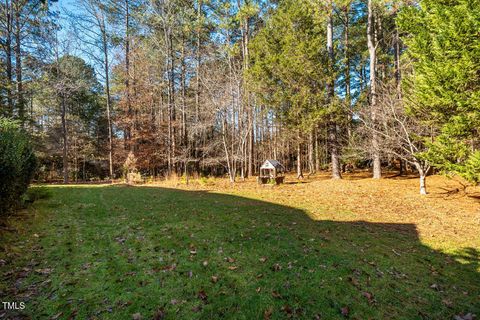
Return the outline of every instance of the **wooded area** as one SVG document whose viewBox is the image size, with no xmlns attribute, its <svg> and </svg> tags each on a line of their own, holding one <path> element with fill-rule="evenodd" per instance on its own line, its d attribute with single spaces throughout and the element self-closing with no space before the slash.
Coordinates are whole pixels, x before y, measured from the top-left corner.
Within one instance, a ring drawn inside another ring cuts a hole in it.
<svg viewBox="0 0 480 320">
<path fill-rule="evenodd" d="M 277 159 L 289 170 L 296 170 L 299 177 L 328 169 L 336 180 L 346 171 L 371 168 L 373 178 L 381 178 L 382 170 L 416 171 L 421 179 L 421 192 L 426 193 L 425 178 L 431 169 L 461 176 L 472 182 L 480 181 L 479 123 L 480 93 L 480 0 L 462 0 L 451 2 L 427 0 L 331 0 L 327 1 L 261 0 L 80 0 L 69 3 L 34 0 L 4 0 L 1 5 L 1 64 L 0 105 L 3 116 L 15 118 L 32 138 L 39 165 L 36 180 L 74 182 L 122 178 L 134 171 L 141 179 L 171 176 L 228 176 L 231 182 L 255 175 L 265 159 Z"/>
</svg>

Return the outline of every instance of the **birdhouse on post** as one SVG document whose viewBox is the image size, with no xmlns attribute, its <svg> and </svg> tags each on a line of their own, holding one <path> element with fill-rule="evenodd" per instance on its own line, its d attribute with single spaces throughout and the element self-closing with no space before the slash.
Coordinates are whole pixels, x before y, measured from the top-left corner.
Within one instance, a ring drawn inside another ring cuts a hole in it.
<svg viewBox="0 0 480 320">
<path fill-rule="evenodd" d="M 260 174 L 258 178 L 258 183 L 261 184 L 274 183 L 278 185 L 284 182 L 284 178 L 285 169 L 283 165 L 279 161 L 270 159 L 264 162 L 260 168 Z"/>
</svg>

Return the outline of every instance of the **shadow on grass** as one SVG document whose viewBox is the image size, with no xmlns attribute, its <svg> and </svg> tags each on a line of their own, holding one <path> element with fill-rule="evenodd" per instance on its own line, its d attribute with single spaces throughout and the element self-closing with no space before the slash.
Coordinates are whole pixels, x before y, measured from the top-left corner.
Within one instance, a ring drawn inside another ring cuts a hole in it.
<svg viewBox="0 0 480 320">
<path fill-rule="evenodd" d="M 2 272 L 2 301 L 25 301 L 28 308 L 20 311 L 0 311 L 6 318 L 45 319 L 53 317 L 60 319 L 131 319 L 140 315 L 145 319 L 280 319 L 289 318 L 316 319 L 452 319 L 455 315 L 480 314 L 479 250 L 469 247 L 450 255 L 435 251 L 421 243 L 414 224 L 386 224 L 362 222 L 312 221 L 303 210 L 226 194 L 161 188 L 112 186 L 108 187 L 52 187 L 53 199 L 35 205 L 36 215 L 15 238 L 2 236 L 3 243 L 13 243 L 20 248 L 14 254 L 2 253 L 5 265 L 0 267 Z"/>
</svg>

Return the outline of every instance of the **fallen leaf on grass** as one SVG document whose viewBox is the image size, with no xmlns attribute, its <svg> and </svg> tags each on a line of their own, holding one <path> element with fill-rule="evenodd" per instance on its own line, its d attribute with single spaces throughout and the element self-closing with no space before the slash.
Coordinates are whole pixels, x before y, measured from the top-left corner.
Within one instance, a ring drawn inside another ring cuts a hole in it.
<svg viewBox="0 0 480 320">
<path fill-rule="evenodd" d="M 272 291 L 272 296 L 275 298 L 281 298 L 280 292 L 279 294 L 277 291 Z"/>
<path fill-rule="evenodd" d="M 266 257 L 262 257 L 258 260 L 263 263 L 266 262 L 267 258 Z"/>
<path fill-rule="evenodd" d="M 165 318 L 165 312 L 163 308 L 159 308 L 161 309 L 158 309 L 155 313 L 153 317 L 153 320 L 161 320 Z"/>
<path fill-rule="evenodd" d="M 202 308 L 199 304 L 198 306 L 194 306 L 191 310 L 194 312 L 198 312 L 201 311 Z"/>
<path fill-rule="evenodd" d="M 84 263 L 81 268 L 83 269 L 81 270 L 87 270 L 91 268 L 91 263 L 87 262 L 89 263 Z"/>
<path fill-rule="evenodd" d="M 394 249 L 392 249 L 392 251 L 395 255 L 400 256 L 402 255 Z"/>
<path fill-rule="evenodd" d="M 475 314 L 469 313 L 465 315 L 456 315 L 454 316 L 454 320 L 476 320 L 477 318 L 477 316 Z"/>
<path fill-rule="evenodd" d="M 276 272 L 277 271 L 283 270 L 282 269 L 282 268 L 280 264 L 277 263 L 275 264 L 271 267 L 271 270 Z"/>
<path fill-rule="evenodd" d="M 271 308 L 268 308 L 268 309 L 264 311 L 264 320 L 269 320 L 271 317 L 273 312 L 273 308 L 269 307 Z"/>
<path fill-rule="evenodd" d="M 120 308 L 124 308 L 131 305 L 132 303 L 132 301 L 119 301 L 118 303 L 117 301 L 117 306 Z"/>
<path fill-rule="evenodd" d="M 36 269 L 35 272 L 42 275 L 47 275 L 51 273 L 53 269 L 49 268 L 45 268 L 41 269 Z"/>
<path fill-rule="evenodd" d="M 230 263 L 234 263 L 235 261 L 235 259 L 230 257 L 228 257 L 227 256 L 226 261 Z"/>
<path fill-rule="evenodd" d="M 287 305 L 285 305 L 280 309 L 287 314 L 287 317 L 291 317 L 293 313 L 293 311 L 290 306 L 286 304 Z"/>
<path fill-rule="evenodd" d="M 452 301 L 447 299 L 443 299 L 442 302 L 444 305 L 450 308 L 453 306 L 453 302 Z"/>
<path fill-rule="evenodd" d="M 199 297 L 202 301 L 207 302 L 208 298 L 208 297 L 205 291 L 203 290 L 202 290 L 198 292 L 198 299 Z"/>
<path fill-rule="evenodd" d="M 374 301 L 373 294 L 372 294 L 368 292 L 362 292 L 362 295 L 366 298 L 367 298 L 368 301 L 371 305 Z"/>
<path fill-rule="evenodd" d="M 344 307 L 342 307 L 341 310 L 340 309 L 342 315 L 346 317 L 349 315 L 349 311 L 350 311 L 348 307 L 346 306 Z"/>
<path fill-rule="evenodd" d="M 164 271 L 172 271 L 176 269 L 176 264 L 171 264 L 173 265 L 168 265 L 161 268 Z"/>
<path fill-rule="evenodd" d="M 132 319 L 135 320 L 142 320 L 142 315 L 140 313 L 136 313 L 132 315 Z"/>
<path fill-rule="evenodd" d="M 236 266 L 229 266 L 228 269 L 233 271 L 234 270 L 238 269 L 238 267 Z"/>
<path fill-rule="evenodd" d="M 430 288 L 435 290 L 440 291 L 440 288 L 438 284 L 432 284 L 430 287 Z"/>
<path fill-rule="evenodd" d="M 213 283 L 217 283 L 218 279 L 218 276 L 212 276 L 211 279 L 212 284 Z"/>
<path fill-rule="evenodd" d="M 118 237 L 114 239 L 118 242 L 118 243 L 123 244 L 126 242 L 126 238 Z"/>
<path fill-rule="evenodd" d="M 360 283 L 359 282 L 356 278 L 353 277 L 349 277 L 348 279 L 352 285 L 358 288 L 360 287 Z"/>
</svg>

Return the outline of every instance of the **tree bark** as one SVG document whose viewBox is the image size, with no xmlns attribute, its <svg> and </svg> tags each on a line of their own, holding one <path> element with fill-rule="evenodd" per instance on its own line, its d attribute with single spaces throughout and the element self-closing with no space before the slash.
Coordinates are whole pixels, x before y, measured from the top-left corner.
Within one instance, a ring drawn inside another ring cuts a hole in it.
<svg viewBox="0 0 480 320">
<path fill-rule="evenodd" d="M 185 52 L 185 38 L 183 34 L 182 35 L 181 60 L 181 87 L 182 105 L 181 128 L 182 143 L 186 148 L 188 144 L 187 127 L 187 119 L 186 114 L 187 110 L 186 99 L 186 65 L 185 61 L 186 57 Z"/>
<path fill-rule="evenodd" d="M 68 157 L 68 134 L 67 127 L 66 112 L 67 114 L 65 98 L 62 95 L 61 100 L 61 117 L 62 129 L 63 147 L 62 151 L 63 165 L 63 182 L 68 184 L 69 180 Z"/>
<path fill-rule="evenodd" d="M 199 112 L 200 96 L 200 84 L 201 50 L 201 36 L 202 10 L 203 0 L 197 0 L 197 15 L 196 42 L 196 68 L 195 91 L 195 120 L 198 124 L 199 119 L 199 115 L 200 111 Z"/>
<path fill-rule="evenodd" d="M 196 44 L 195 61 L 196 59 L 195 72 L 196 75 L 195 80 L 195 114 L 194 121 L 195 125 L 199 126 L 200 116 L 200 85 L 201 63 L 201 56 L 202 44 L 201 40 L 202 22 L 202 17 L 203 13 L 202 9 L 203 1 L 201 0 L 197 0 L 197 16 L 196 39 Z M 197 128 L 194 133 L 194 137 L 192 143 L 193 155 L 196 160 L 200 157 L 200 150 L 198 149 L 199 139 L 199 133 Z M 200 166 L 198 160 L 195 163 L 195 168 L 198 176 L 200 173 Z"/>
<path fill-rule="evenodd" d="M 314 139 L 314 130 L 312 129 L 309 134 L 309 145 L 308 152 L 309 156 L 308 160 L 309 166 L 309 174 L 313 174 L 315 172 L 314 155 L 314 150 L 315 152 L 314 146 L 315 148 Z"/>
<path fill-rule="evenodd" d="M 394 41 L 395 71 L 395 76 L 397 91 L 397 97 L 398 99 L 402 99 L 401 81 L 401 63 L 400 59 L 401 51 L 400 37 L 398 27 L 399 26 L 395 25 Z"/>
<path fill-rule="evenodd" d="M 352 129 L 351 96 L 351 83 L 350 50 L 349 36 L 350 28 L 350 21 L 349 17 L 350 11 L 350 4 L 345 5 L 345 29 L 344 33 L 345 67 L 345 102 L 347 109 L 347 134 L 350 139 L 352 136 Z"/>
<path fill-rule="evenodd" d="M 335 60 L 333 44 L 333 2 L 334 1 L 330 0 L 330 5 L 328 18 L 327 23 L 327 48 L 329 56 L 329 75 L 330 77 L 328 87 L 328 92 L 329 100 L 330 104 L 334 104 L 333 103 L 335 92 L 334 66 Z M 335 116 L 332 113 L 329 126 L 329 144 L 331 156 L 332 172 L 332 179 L 341 179 L 341 175 L 340 160 L 338 144 L 338 130 L 337 125 L 335 120 Z"/>
<path fill-rule="evenodd" d="M 102 34 L 102 43 L 104 59 L 105 86 L 106 96 L 107 94 L 106 105 L 107 120 L 108 130 L 108 144 L 109 166 L 109 177 L 111 181 L 113 178 L 113 139 L 111 115 L 111 95 L 110 91 L 109 70 L 109 64 L 108 45 L 107 32 L 106 28 L 103 13 L 100 19 L 100 27 Z"/>
<path fill-rule="evenodd" d="M 427 195 L 426 176 L 427 173 L 419 163 L 415 163 L 415 166 L 419 174 L 419 180 L 420 194 L 423 195 Z"/>
<path fill-rule="evenodd" d="M 18 0 L 15 3 L 15 56 L 16 64 L 15 68 L 16 74 L 16 83 L 17 97 L 16 106 L 18 110 L 18 117 L 23 127 L 25 120 L 25 104 L 23 91 L 22 72 L 21 41 L 22 43 L 21 32 L 21 21 L 20 23 L 21 6 Z"/>
<path fill-rule="evenodd" d="M 373 0 L 368 0 L 368 14 L 367 37 L 370 65 L 370 101 L 371 115 L 373 126 L 376 127 L 377 118 L 376 115 L 377 102 L 376 77 L 376 44 L 374 40 L 374 32 L 375 26 L 373 6 Z M 381 179 L 381 163 L 379 143 L 378 135 L 374 130 L 372 133 L 372 147 L 373 169 L 373 179 Z"/>
<path fill-rule="evenodd" d="M 247 153 L 247 172 L 248 176 L 253 176 L 254 166 L 254 145 L 255 141 L 254 114 L 254 106 L 250 100 L 250 94 L 244 82 L 243 84 L 243 91 L 247 115 L 247 121 L 249 136 L 248 134 Z M 241 27 L 242 31 L 243 63 L 243 71 L 246 72 L 248 71 L 250 65 L 249 56 L 249 47 L 250 27 L 249 18 L 246 16 L 242 23 Z M 240 8 L 240 1 L 239 6 Z"/>
<path fill-rule="evenodd" d="M 176 156 L 176 129 L 175 125 L 176 121 L 176 116 L 175 93 L 176 93 L 175 86 L 175 53 L 173 45 L 173 35 L 170 30 L 170 37 L 169 42 L 170 50 L 170 58 L 171 62 L 170 67 L 170 84 L 169 86 L 171 90 L 170 97 L 170 126 L 171 130 L 170 134 L 170 138 L 172 153 L 172 169 L 176 172 L 177 167 L 175 158 Z"/>
<path fill-rule="evenodd" d="M 5 52 L 6 58 L 6 68 L 7 84 L 6 88 L 7 94 L 7 110 L 5 113 L 7 116 L 12 117 L 14 113 L 13 96 L 12 90 L 13 86 L 13 79 L 12 56 L 12 33 L 13 29 L 12 24 L 12 5 L 9 0 L 5 0 L 6 24 Z"/>
<path fill-rule="evenodd" d="M 297 135 L 297 175 L 297 179 L 302 179 L 304 178 L 302 168 L 302 147 L 300 133 L 298 130 Z"/>
<path fill-rule="evenodd" d="M 320 163 L 320 159 L 319 140 L 319 135 L 318 137 L 319 127 L 315 128 L 315 149 L 315 171 L 318 172 L 319 172 L 321 167 Z"/>
<path fill-rule="evenodd" d="M 125 149 L 130 149 L 130 151 L 133 151 L 133 145 L 131 141 L 132 137 L 132 110 L 130 92 L 130 29 L 130 19 L 129 4 L 129 0 L 125 0 L 125 93 L 127 114 L 126 125 L 125 129 L 124 138 Z"/>
<path fill-rule="evenodd" d="M 229 151 L 227 139 L 228 134 L 227 129 L 227 123 L 226 119 L 222 119 L 222 140 L 226 159 L 227 165 L 227 170 L 229 175 L 229 179 L 231 183 L 235 183 L 235 179 L 234 164 L 231 162 L 235 160 L 231 159 L 231 157 Z"/>
</svg>

